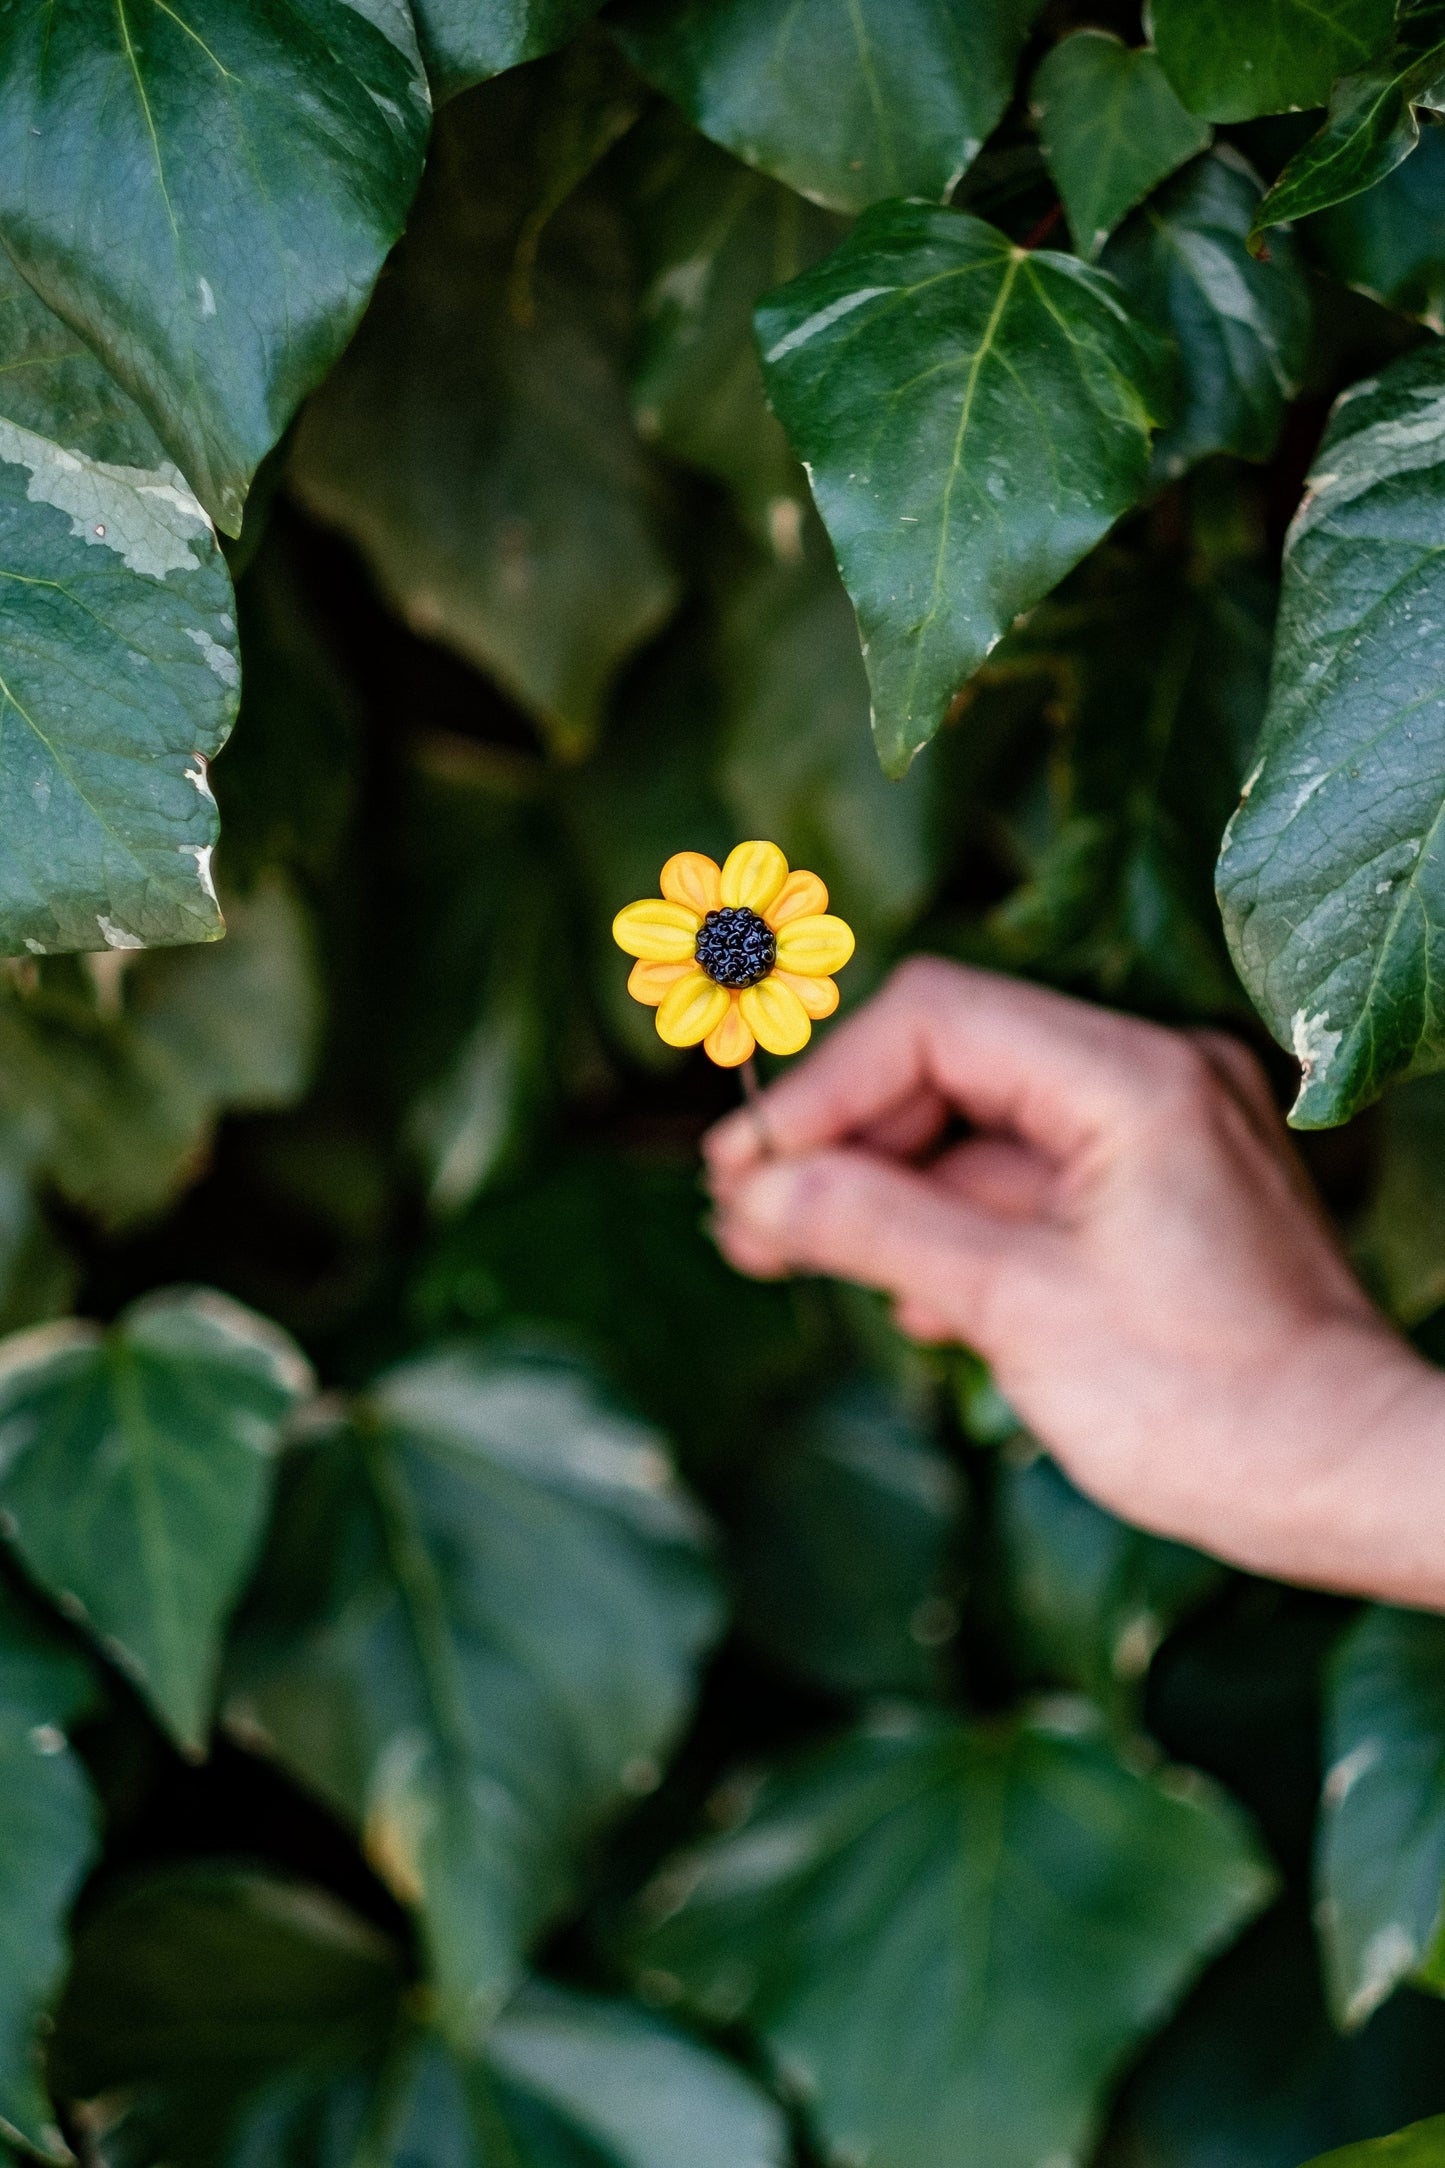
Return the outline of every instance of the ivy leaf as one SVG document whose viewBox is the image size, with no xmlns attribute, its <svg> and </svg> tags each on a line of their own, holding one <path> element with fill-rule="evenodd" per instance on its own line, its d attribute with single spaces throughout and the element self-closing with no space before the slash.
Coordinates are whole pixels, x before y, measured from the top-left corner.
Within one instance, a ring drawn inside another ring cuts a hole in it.
<svg viewBox="0 0 1445 2168">
<path fill-rule="evenodd" d="M 1213 121 L 1234 121 L 1325 104 L 1336 77 L 1362 67 L 1389 41 L 1394 20 L 1394 0 L 1152 0 L 1152 30 L 1160 61 L 1185 107 Z"/>
<path fill-rule="evenodd" d="M 306 504 L 359 543 L 384 587 L 416 631 L 445 640 L 537 715 L 557 746 L 575 754 L 594 734 L 616 669 L 664 621 L 674 601 L 676 580 L 662 546 L 657 482 L 634 435 L 623 375 L 632 330 L 625 239 L 612 201 L 596 187 L 579 189 L 545 225 L 525 295 L 513 285 L 517 251 L 549 183 L 543 148 L 567 74 L 551 64 L 487 85 L 451 107 L 439 123 L 425 186 L 410 230 L 349 353 L 300 421 L 291 471 Z"/>
<path fill-rule="evenodd" d="M 0 64 L 0 238 L 42 300 L 82 335 L 140 407 L 218 525 L 236 535 L 253 470 L 347 341 L 419 180 L 430 107 L 407 13 L 392 0 L 300 0 L 284 8 L 240 0 L 186 0 L 183 8 L 22 0 L 10 11 Z"/>
<path fill-rule="evenodd" d="M 941 724 L 955 696 L 1018 614 L 1037 602 L 1144 492 L 1151 428 L 1168 410 L 1167 354 L 1162 342 L 1131 315 L 1115 282 L 1068 255 L 1024 251 L 979 218 L 902 202 L 873 209 L 833 255 L 762 304 L 757 321 L 770 397 L 809 475 L 860 622 L 873 697 L 875 735 L 886 772 L 900 775 Z"/>
<path fill-rule="evenodd" d="M 1422 2121 L 1392 2135 L 1334 2151 L 1310 2164 L 1307 2168 L 1437 2168 L 1445 2147 L 1445 2116 Z"/>
<path fill-rule="evenodd" d="M 843 236 L 843 222 L 717 149 L 681 123 L 659 115 L 635 140 L 627 198 L 643 265 L 642 331 L 632 375 L 633 406 L 640 432 L 673 459 L 713 476 L 727 487 L 755 535 L 783 555 L 794 549 L 807 499 L 806 481 L 778 423 L 767 406 L 753 327 L 753 310 L 764 293 L 810 266 Z"/>
<path fill-rule="evenodd" d="M 1311 325 L 1309 292 L 1292 235 L 1276 236 L 1267 263 L 1252 259 L 1245 244 L 1261 186 L 1232 146 L 1224 146 L 1177 176 L 1137 213 L 1111 243 L 1104 260 L 1143 318 L 1173 334 L 1179 354 L 1180 409 L 1155 442 L 1157 470 L 1172 478 L 1205 457 L 1222 452 L 1253 460 L 1267 460 L 1274 451 L 1287 406 L 1298 392 L 1307 362 Z"/>
<path fill-rule="evenodd" d="M 1319 1838 L 1320 1921 L 1327 1981 L 1337 2020 L 1348 2028 L 1361 2025 L 1403 1980 L 1415 1977 L 1445 1992 L 1445 1810 L 1441 1803 L 1445 1766 L 1445 1623 L 1433 1616 L 1373 1607 L 1349 1634 L 1334 1664 L 1328 1718 L 1330 1766 L 1324 1789 Z"/>
<path fill-rule="evenodd" d="M 6 358 L 0 378 L 0 413 L 24 429 L 100 461 L 155 471 L 166 464 L 165 449 L 138 407 L 85 342 L 39 298 L 0 247 L 0 353 Z"/>
<path fill-rule="evenodd" d="M 75 1320 L 44 1327 L 8 1340 L 0 1354 L 0 1505 L 8 1534 L 32 1576 L 116 1657 L 184 1748 L 203 1750 L 224 1621 L 251 1564 L 266 1515 L 272 1459 L 282 1421 L 311 1382 L 303 1358 L 281 1331 L 211 1291 L 154 1294 L 131 1307 L 107 1333 Z"/>
<path fill-rule="evenodd" d="M 1367 67 L 1344 77 L 1332 90 L 1326 124 L 1290 160 L 1259 208 L 1251 238 L 1255 244 L 1269 227 L 1314 213 L 1356 196 L 1382 181 L 1409 157 L 1421 140 L 1420 112 L 1445 113 L 1445 7 L 1435 0 L 1402 9 L 1399 38 L 1390 50 Z"/>
<path fill-rule="evenodd" d="M 1287 541 L 1273 683 L 1260 760 L 1225 839 L 1217 877 L 1227 933 L 1239 973 L 1271 1029 L 1302 1061 L 1302 1085 L 1291 1119 L 1303 1128 L 1343 1121 L 1396 1077 L 1429 1070 L 1445 1062 L 1445 1032 L 1434 994 L 1445 961 L 1438 922 L 1445 900 L 1439 743 L 1445 717 L 1439 682 L 1439 627 L 1445 619 L 1445 358 L 1434 344 L 1406 357 L 1338 403 Z"/>
<path fill-rule="evenodd" d="M 603 0 L 412 0 L 419 41 L 435 96 L 440 100 L 513 67 L 546 55 L 567 41 L 595 15 Z"/>
<path fill-rule="evenodd" d="M 1103 30 L 1084 29 L 1065 38 L 1049 52 L 1034 76 L 1031 95 L 1045 162 L 1063 200 L 1071 234 L 1080 253 L 1093 260 L 1123 218 L 1177 168 L 1209 145 L 1211 127 L 1184 110 L 1152 49 L 1130 50 L 1119 38 Z"/>
<path fill-rule="evenodd" d="M 772 0 L 632 0 L 608 20 L 625 51 L 642 73 L 679 104 L 702 133 L 817 203 L 850 212 L 898 195 L 945 202 L 1002 117 L 1012 95 L 1015 71 L 1040 0 L 979 0 L 962 11 L 949 0 L 798 0 L 784 8 Z"/>
<path fill-rule="evenodd" d="M 863 1730 L 766 1782 L 741 1827 L 665 1870 L 645 1897 L 637 1952 L 651 1992 L 672 1991 L 713 2023 L 744 2022 L 760 2037 L 774 2071 L 808 2106 L 825 2150 L 894 2168 L 929 2168 L 947 2158 L 1022 2168 L 1085 2151 L 1113 2073 L 1177 2000 L 1194 1973 L 1262 1903 L 1270 1883 L 1239 1814 L 1202 1783 L 1131 1772 L 1096 1736 L 1033 1722 L 971 1733 L 940 1716 Z"/>
<path fill-rule="evenodd" d="M 1445 331 L 1445 130 L 1432 128 L 1424 132 L 1418 150 L 1379 184 L 1309 220 L 1303 231 L 1308 250 L 1337 278 L 1395 310 L 1426 323 L 1435 332 Z"/>
<path fill-rule="evenodd" d="M 81 1712 L 93 1689 L 86 1667 L 0 1582 L 0 2131 L 68 2161 L 42 2090 L 35 2031 L 66 1964 L 64 1921 L 96 1849 L 89 1787 L 81 1764 L 68 1745 L 64 1728 Z"/>
<path fill-rule="evenodd" d="M 717 1624 L 696 1514 L 674 1485 L 655 1433 L 611 1411 L 585 1374 L 562 1364 L 459 1352 L 422 1359 L 383 1378 L 359 1411 L 357 1427 L 325 1437 L 296 1460 L 278 1508 L 271 1560 L 245 1650 L 231 1713 L 329 1801 L 363 1824 L 370 1856 L 400 1895 L 421 1904 L 450 2036 L 467 2048 L 514 1984 L 524 1946 L 566 1898 L 578 1848 L 607 1810 L 650 1786 L 690 1699 L 695 1661 Z M 331 1562 L 312 1608 L 318 1560 Z"/>
<path fill-rule="evenodd" d="M 223 743 L 233 718 L 239 677 L 230 584 L 210 523 L 173 468 L 139 469 L 92 460 L 7 421 L 0 421 L 0 656 L 0 953 L 127 948 L 213 939 L 223 930 L 209 867 L 217 829 L 204 763 Z"/>
</svg>

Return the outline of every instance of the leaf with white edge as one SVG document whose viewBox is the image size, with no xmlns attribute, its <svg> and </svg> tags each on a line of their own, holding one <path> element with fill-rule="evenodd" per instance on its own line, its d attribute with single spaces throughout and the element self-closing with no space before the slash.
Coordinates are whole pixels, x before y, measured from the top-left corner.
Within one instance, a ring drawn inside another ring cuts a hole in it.
<svg viewBox="0 0 1445 2168">
<path fill-rule="evenodd" d="M 214 939 L 223 931 L 209 866 L 218 828 L 204 764 L 223 744 L 235 713 L 239 675 L 230 583 L 210 522 L 173 468 L 146 470 L 99 462 L 0 420 L 0 954 L 128 948 Z"/>
<path fill-rule="evenodd" d="M 1104 257 L 1105 268 L 1119 281 L 1142 317 L 1173 334 L 1179 353 L 1179 407 L 1174 420 L 1155 440 L 1155 469 L 1171 479 L 1206 456 L 1221 452 L 1252 460 L 1268 459 L 1274 450 L 1288 405 L 1299 390 L 1308 357 L 1311 322 L 1310 293 L 1292 234 L 1274 236 L 1267 262 L 1251 258 L 1246 242 L 1261 190 L 1257 178 L 1231 146 L 1223 146 L 1170 181 L 1116 235 Z"/>
<path fill-rule="evenodd" d="M 1211 128 L 1181 105 L 1153 50 L 1132 50 L 1110 32 L 1086 28 L 1062 40 L 1043 60 L 1033 79 L 1031 98 L 1044 159 L 1063 201 L 1071 233 L 1081 254 L 1094 259 L 1120 221 L 1176 169 L 1209 145 Z"/>
<path fill-rule="evenodd" d="M 561 45 L 596 14 L 603 0 L 412 0 L 420 46 L 436 98 L 441 99 L 510 68 L 545 55 Z"/>
<path fill-rule="evenodd" d="M 0 2136 L 9 2133 L 69 2161 L 43 2094 L 36 2030 L 63 1973 L 66 1955 L 64 1928 L 67 1913 L 96 1849 L 93 1809 L 83 1767 L 68 1745 L 65 1728 L 83 1709 L 94 1687 L 84 1664 L 0 1582 Z"/>
<path fill-rule="evenodd" d="M 1421 141 L 1421 110 L 1437 115 L 1445 109 L 1445 7 L 1437 0 L 1424 0 L 1424 4 L 1403 10 L 1397 43 L 1368 67 L 1345 77 L 1334 86 L 1325 125 L 1292 157 L 1259 207 L 1252 238 L 1257 242 L 1269 227 L 1315 213 L 1352 198 L 1379 183 L 1410 157 Z"/>
<path fill-rule="evenodd" d="M 518 248 L 551 180 L 545 145 L 567 77 L 561 61 L 512 73 L 454 103 L 439 121 L 426 181 L 410 230 L 350 351 L 300 421 L 291 474 L 308 508 L 353 537 L 414 631 L 445 640 L 535 714 L 559 746 L 576 753 L 595 732 L 616 669 L 669 615 L 677 585 L 663 546 L 657 479 L 634 433 L 623 376 L 632 332 L 626 240 L 613 203 L 596 188 L 582 187 L 545 224 L 523 305 L 512 286 Z"/>
<path fill-rule="evenodd" d="M 1152 31 L 1160 60 L 1185 107 L 1213 121 L 1233 121 L 1324 105 L 1336 78 L 1364 66 L 1390 39 L 1395 10 L 1394 0 L 1152 0 Z"/>
<path fill-rule="evenodd" d="M 889 774 L 901 774 L 943 721 L 954 698 L 1019 614 L 1040 599 L 1141 496 L 1148 480 L 1150 431 L 1169 411 L 1169 356 L 1161 339 L 1133 316 L 1114 280 L 1068 255 L 1026 251 L 974 216 L 899 202 L 870 211 L 833 255 L 761 304 L 757 318 L 770 397 L 809 476 L 863 632 L 880 757 Z"/>
<path fill-rule="evenodd" d="M 487 2040 L 488 2064 L 513 2086 L 543 2100 L 625 2168 L 749 2168 L 784 2168 L 793 2157 L 782 2111 L 739 2068 L 634 2004 L 605 2000 L 534 1981 L 509 2004 Z"/>
<path fill-rule="evenodd" d="M 167 463 L 164 447 L 137 406 L 84 341 L 42 302 L 0 247 L 0 415 L 33 433 L 97 460 L 155 471 Z"/>
<path fill-rule="evenodd" d="M 1445 2116 L 1428 2119 L 1385 2137 L 1340 2149 L 1307 2164 L 1307 2168 L 1440 2168 L 1445 2161 Z"/>
<path fill-rule="evenodd" d="M 312 1382 L 302 1355 L 279 1329 L 213 1291 L 183 1290 L 150 1295 L 127 1310 L 108 1332 L 75 1320 L 38 1328 L 0 1345 L 0 1507 L 6 1532 L 33 1578 L 115 1658 L 184 1748 L 203 1750 L 224 1622 L 250 1568 L 264 1524 L 281 1424 Z"/>
<path fill-rule="evenodd" d="M 1068 1723 L 1032 1721 L 972 1732 L 944 1718 L 903 1719 L 856 1733 L 765 1782 L 740 1827 L 665 1868 L 645 1896 L 634 1954 L 649 1993 L 682 1999 L 712 2023 L 743 2023 L 758 2036 L 779 2079 L 804 2102 L 826 2151 L 886 2168 L 936 2168 L 941 2161 L 1018 2168 L 1083 2157 L 1120 2063 L 1161 2023 L 1207 1958 L 1224 1945 L 1267 1898 L 1271 1882 L 1241 1815 L 1199 1778 L 1133 1771 L 1094 1733 L 1080 1704 Z"/>
<path fill-rule="evenodd" d="M 255 467 L 347 342 L 419 180 L 431 109 L 408 9 L 392 0 L 155 0 L 15 0 L 0 51 L 0 238 L 39 297 L 79 333 L 136 401 L 212 516 L 234 535 Z"/>
<path fill-rule="evenodd" d="M 1440 632 L 1445 623 L 1445 350 L 1434 342 L 1352 389 L 1338 402 L 1287 540 L 1271 699 L 1258 764 L 1226 836 L 1218 871 L 1219 895 L 1236 968 L 1272 1031 L 1302 1062 L 1301 1089 L 1290 1119 L 1306 1129 L 1344 1121 L 1396 1078 L 1445 1066 L 1445 1022 L 1437 995 L 1445 967 L 1445 680 Z"/>
<path fill-rule="evenodd" d="M 468 2049 L 516 1982 L 524 1947 L 568 1897 L 579 1849 L 608 1811 L 652 1785 L 693 1694 L 696 1663 L 719 1623 L 698 1515 L 676 1486 L 657 1434 L 610 1408 L 586 1373 L 567 1364 L 474 1351 L 424 1357 L 384 1377 L 360 1406 L 355 1430 L 337 1429 L 291 1457 L 268 1561 L 238 1654 L 231 1715 L 323 1796 L 362 1825 L 370 1857 L 401 1897 L 420 1904 L 449 2037 Z"/>
<path fill-rule="evenodd" d="M 885 0 L 686 0 L 632 0 L 608 19 L 627 54 L 646 76 L 681 106 L 702 133 L 819 204 L 849 212 L 900 195 L 945 201 L 1002 117 L 1013 92 L 1015 71 L 1040 0 Z"/>
<path fill-rule="evenodd" d="M 1318 1842 L 1319 1919 L 1327 1982 L 1337 2021 L 1350 2028 L 1363 2024 L 1404 1979 L 1418 1978 L 1445 1991 L 1445 1621 L 1435 1616 L 1375 1607 L 1352 1630 L 1335 1658 L 1328 1709 L 1328 1758 Z"/>
</svg>

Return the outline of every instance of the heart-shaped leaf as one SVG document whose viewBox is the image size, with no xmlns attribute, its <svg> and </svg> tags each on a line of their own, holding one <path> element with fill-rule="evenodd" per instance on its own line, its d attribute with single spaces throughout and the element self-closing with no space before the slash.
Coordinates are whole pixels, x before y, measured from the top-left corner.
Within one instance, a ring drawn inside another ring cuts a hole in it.
<svg viewBox="0 0 1445 2168">
<path fill-rule="evenodd" d="M 1394 0 L 1153 0 L 1150 19 L 1160 60 L 1185 107 L 1215 121 L 1230 121 L 1324 105 L 1336 77 L 1362 67 L 1389 41 L 1394 15 Z"/>
<path fill-rule="evenodd" d="M 1173 171 L 1208 145 L 1211 129 L 1181 105 L 1153 50 L 1132 50 L 1109 31 L 1086 29 L 1065 38 L 1049 52 L 1033 78 L 1031 97 L 1044 158 L 1064 203 L 1071 233 L 1080 252 L 1092 260 L 1121 220 Z"/>
<path fill-rule="evenodd" d="M 1113 280 L 1064 254 L 1026 251 L 975 217 L 903 202 L 875 208 L 829 258 L 763 303 L 757 316 L 770 397 L 809 476 L 860 623 L 873 694 L 875 734 L 885 769 L 900 774 L 941 724 L 954 698 L 1020 612 L 1037 602 L 1142 494 L 1148 476 L 1150 428 L 1168 413 L 1168 357 L 1162 341 L 1134 318 Z"/>
<path fill-rule="evenodd" d="M 540 57 L 560 46 L 596 14 L 603 0 L 412 0 L 419 40 L 435 95 L 440 99 L 527 61 Z"/>
<path fill-rule="evenodd" d="M 579 1848 L 604 1813 L 651 1784 L 691 1696 L 696 1659 L 717 1625 L 696 1513 L 676 1489 L 655 1433 L 610 1410 L 586 1375 L 565 1365 L 461 1353 L 423 1359 L 384 1378 L 359 1410 L 357 1426 L 326 1437 L 295 1460 L 278 1511 L 272 1561 L 243 1654 L 232 1710 L 303 1778 L 363 1826 L 372 1858 L 402 1896 L 420 1902 L 452 2036 L 468 2047 L 515 1983 L 523 1948 L 568 1894 Z M 315 1586 L 317 1561 L 329 1561 L 329 1579 L 306 1618 L 294 1617 L 295 1590 Z"/>
<path fill-rule="evenodd" d="M 609 20 L 627 55 L 713 140 L 822 205 L 853 212 L 886 198 L 913 195 L 945 201 L 1001 118 L 1012 94 L 1015 70 L 1040 0 L 976 0 L 962 9 L 951 0 L 764 0 L 631 0 Z"/>
<path fill-rule="evenodd" d="M 192 1291 L 152 1295 L 130 1308 L 108 1333 L 75 1321 L 16 1336 L 0 1349 L 0 1512 L 27 1569 L 61 1606 L 81 1618 L 129 1673 L 180 1743 L 195 1751 L 204 1745 L 223 1623 L 252 1561 L 269 1497 L 271 1460 L 283 1419 L 310 1382 L 300 1353 L 278 1329 L 217 1294 Z"/>
<path fill-rule="evenodd" d="M 1439 637 L 1445 614 L 1445 353 L 1432 344 L 1352 390 L 1336 407 L 1287 541 L 1272 693 L 1258 764 L 1227 834 L 1217 876 L 1226 929 L 1239 973 L 1276 1036 L 1299 1056 L 1304 1074 L 1292 1121 L 1319 1128 L 1345 1119 L 1397 1077 L 1445 1064 L 1445 1021 L 1437 1005 L 1445 954 L 1445 804 L 1440 751 L 1445 720 Z"/>
<path fill-rule="evenodd" d="M 1036 1722 L 972 1733 L 943 1718 L 901 1721 L 856 1734 L 763 1785 L 740 1827 L 666 1869 L 645 1896 L 636 1954 L 653 1995 L 672 1992 L 715 2023 L 746 2022 L 789 2090 L 806 2103 L 827 2150 L 886 2168 L 937 2168 L 941 2162 L 1021 2168 L 1084 2154 L 1113 2072 L 1174 2004 L 1197 1969 L 1261 1903 L 1271 1885 L 1239 1814 L 1199 1780 L 1130 1771 L 1096 1735 Z"/>
<path fill-rule="evenodd" d="M 430 108 L 409 14 L 399 0 L 123 0 L 17 0 L 0 44 L 0 237 L 41 299 L 80 333 L 139 405 L 202 502 L 225 530 L 236 534 L 253 470 L 347 341 L 419 179 Z"/>
</svg>

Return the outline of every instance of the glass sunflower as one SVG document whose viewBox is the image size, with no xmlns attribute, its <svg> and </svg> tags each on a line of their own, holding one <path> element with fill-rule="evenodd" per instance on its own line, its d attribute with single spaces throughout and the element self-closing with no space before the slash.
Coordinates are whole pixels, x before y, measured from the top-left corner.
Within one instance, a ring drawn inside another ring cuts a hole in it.
<svg viewBox="0 0 1445 2168">
<path fill-rule="evenodd" d="M 656 1010 L 656 1029 L 665 1043 L 682 1048 L 701 1043 L 714 1064 L 734 1068 L 748 1061 L 758 1045 L 778 1056 L 798 1053 L 810 1038 L 812 1022 L 833 1014 L 840 996 L 831 974 L 846 966 L 856 945 L 849 925 L 827 911 L 828 891 L 816 874 L 790 870 L 781 849 L 769 842 L 751 841 L 736 845 L 721 868 L 704 854 L 687 851 L 674 855 L 661 870 L 661 897 L 629 904 L 613 921 L 613 937 L 624 952 L 637 959 L 627 985 L 633 999 Z"/>
</svg>

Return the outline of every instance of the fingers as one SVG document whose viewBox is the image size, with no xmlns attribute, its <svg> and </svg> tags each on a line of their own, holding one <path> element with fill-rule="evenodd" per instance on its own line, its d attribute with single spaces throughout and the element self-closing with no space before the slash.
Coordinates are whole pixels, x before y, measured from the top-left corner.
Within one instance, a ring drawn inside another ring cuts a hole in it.
<svg viewBox="0 0 1445 2168">
<path fill-rule="evenodd" d="M 891 1293 L 928 1332 L 919 1336 L 964 1338 L 988 1353 L 997 1309 L 1044 1269 L 1037 1231 L 992 1221 L 946 1193 L 930 1177 L 854 1150 L 830 1150 L 765 1163 L 733 1185 L 718 1219 L 718 1240 L 725 1253 L 740 1269 L 772 1275 L 787 1268 L 846 1279 Z"/>
<path fill-rule="evenodd" d="M 909 1092 L 905 1097 L 853 1132 L 853 1141 L 881 1157 L 910 1160 L 931 1148 L 945 1132 L 953 1113 L 944 1095 L 933 1084 L 924 1082 Z"/>
<path fill-rule="evenodd" d="M 1058 1186 L 1058 1171 L 1054 1164 L 1029 1147 L 1004 1138 L 986 1137 L 963 1141 L 938 1158 L 927 1170 L 929 1179 L 980 1214 L 1018 1222 L 1040 1219 L 1048 1213 Z"/>
<path fill-rule="evenodd" d="M 1269 1137 L 1276 1138 L 1287 1133 L 1267 1077 L 1258 1060 L 1242 1042 L 1227 1033 L 1212 1029 L 1193 1029 L 1187 1035 L 1203 1054 L 1214 1072 Z"/>
<path fill-rule="evenodd" d="M 923 1094 L 933 1093 L 981 1127 L 1014 1132 L 1053 1156 L 1064 1157 L 1118 1128 L 1179 1065 L 1179 1035 L 1033 986 L 934 958 L 915 958 L 900 968 L 878 996 L 836 1028 L 817 1051 L 769 1088 L 767 1124 L 778 1153 L 805 1152 L 858 1135 Z M 712 1132 L 704 1147 L 714 1178 L 726 1180 L 757 1163 L 757 1134 L 745 1118 L 731 1117 Z"/>
</svg>

